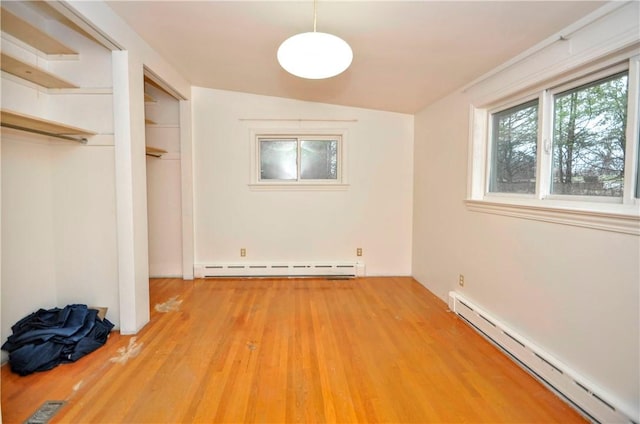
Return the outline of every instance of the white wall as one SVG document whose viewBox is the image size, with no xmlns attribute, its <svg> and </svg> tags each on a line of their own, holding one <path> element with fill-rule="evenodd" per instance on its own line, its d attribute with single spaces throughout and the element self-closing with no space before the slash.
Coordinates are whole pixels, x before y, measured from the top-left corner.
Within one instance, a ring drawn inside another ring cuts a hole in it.
<svg viewBox="0 0 640 424">
<path fill-rule="evenodd" d="M 196 263 L 240 261 L 291 261 L 356 260 L 356 248 L 361 246 L 368 275 L 411 275 L 411 257 L 413 116 L 408 115 L 328 105 L 194 87 L 192 91 L 194 155 L 194 194 L 195 251 Z M 265 126 L 301 130 L 323 127 L 348 129 L 347 148 L 349 188 L 344 191 L 251 191 L 248 186 L 250 179 L 250 130 Z M 248 118 L 357 120 L 357 122 L 287 122 L 241 121 Z M 239 258 L 240 248 L 247 248 L 247 258 Z"/>
<path fill-rule="evenodd" d="M 73 303 L 84 303 L 90 306 L 99 306 L 108 307 L 108 319 L 119 325 L 119 306 L 117 285 L 116 224 L 113 146 L 82 146 L 73 144 L 51 146 L 53 194 L 52 198 L 54 223 L 53 230 L 55 245 L 55 273 L 58 307 Z"/>
<path fill-rule="evenodd" d="M 37 309 L 56 306 L 57 294 L 55 277 L 53 220 L 51 151 L 48 145 L 26 140 L 19 134 L 3 131 L 1 147 L 2 195 L 2 327 L 2 344 L 11 333 L 10 327 L 18 320 Z"/>
<path fill-rule="evenodd" d="M 468 211 L 464 203 L 467 187 L 467 163 L 469 136 L 469 108 L 473 101 L 469 93 L 457 91 L 416 115 L 413 260 L 413 276 L 443 300 L 452 289 L 460 292 L 582 375 L 614 400 L 616 405 L 637 418 L 640 414 L 640 288 L 640 244 L 638 236 Z M 537 56 L 539 68 L 552 69 L 554 61 L 542 53 Z M 491 83 L 503 88 L 512 80 L 499 73 Z M 599 29 L 602 38 L 613 38 L 615 25 Z M 465 276 L 465 288 L 457 286 L 459 273 Z M 522 82 L 522 76 L 512 66 L 513 79 Z M 555 54 L 555 58 L 568 56 Z"/>
</svg>

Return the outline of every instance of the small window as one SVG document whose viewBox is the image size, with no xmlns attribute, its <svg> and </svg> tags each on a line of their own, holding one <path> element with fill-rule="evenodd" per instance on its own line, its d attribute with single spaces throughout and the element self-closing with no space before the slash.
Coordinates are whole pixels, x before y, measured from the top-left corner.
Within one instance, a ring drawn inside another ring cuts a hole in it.
<svg viewBox="0 0 640 424">
<path fill-rule="evenodd" d="M 551 184 L 551 194 L 562 195 L 623 197 L 623 193 L 627 115 L 627 97 L 628 73 L 624 72 L 554 95 L 553 160 Z"/>
<path fill-rule="evenodd" d="M 492 158 L 490 174 L 489 191 L 500 193 L 515 193 L 534 194 L 536 189 L 536 165 L 538 129 L 538 99 L 492 114 L 491 143 Z"/>
<path fill-rule="evenodd" d="M 257 136 L 258 153 L 259 161 L 258 183 L 275 183 L 288 184 L 293 183 L 332 184 L 341 183 L 341 148 L 342 136 L 320 136 Z"/>
</svg>

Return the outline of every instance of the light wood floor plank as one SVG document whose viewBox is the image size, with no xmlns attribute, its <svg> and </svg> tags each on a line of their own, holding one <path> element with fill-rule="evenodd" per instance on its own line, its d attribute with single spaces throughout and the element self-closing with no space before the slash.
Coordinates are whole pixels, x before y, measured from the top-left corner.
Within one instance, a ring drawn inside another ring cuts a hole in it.
<svg viewBox="0 0 640 424">
<path fill-rule="evenodd" d="M 106 346 L 73 364 L 62 365 L 53 370 L 24 377 L 12 374 L 6 365 L 1 369 L 3 423 L 22 423 L 46 400 L 68 400 L 52 422 L 71 423 L 224 423 L 256 422 L 267 423 L 437 423 L 584 423 L 584 419 L 447 310 L 445 304 L 410 277 L 397 278 L 364 278 L 352 280 L 201 280 L 155 279 L 150 281 L 151 321 L 134 339 L 141 351 L 123 363 L 111 362 L 131 345 L 133 337 L 113 333 Z M 180 309 L 166 312 L 155 311 L 154 306 L 173 299 Z"/>
</svg>

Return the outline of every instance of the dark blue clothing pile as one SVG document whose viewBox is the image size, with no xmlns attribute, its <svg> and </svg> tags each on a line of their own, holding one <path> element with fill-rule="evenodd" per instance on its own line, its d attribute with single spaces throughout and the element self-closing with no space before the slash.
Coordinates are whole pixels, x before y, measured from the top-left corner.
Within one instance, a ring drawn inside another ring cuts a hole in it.
<svg viewBox="0 0 640 424">
<path fill-rule="evenodd" d="M 114 326 L 109 320 L 98 318 L 98 310 L 90 309 L 85 305 L 75 304 L 69 305 L 62 309 L 56 308 L 48 310 L 41 309 L 20 320 L 12 328 L 12 334 L 2 346 L 2 350 L 9 352 L 9 362 L 12 371 L 23 376 L 39 371 L 43 371 L 51 369 L 62 363 L 67 363 L 75 361 L 105 344 L 109 334 Z"/>
</svg>

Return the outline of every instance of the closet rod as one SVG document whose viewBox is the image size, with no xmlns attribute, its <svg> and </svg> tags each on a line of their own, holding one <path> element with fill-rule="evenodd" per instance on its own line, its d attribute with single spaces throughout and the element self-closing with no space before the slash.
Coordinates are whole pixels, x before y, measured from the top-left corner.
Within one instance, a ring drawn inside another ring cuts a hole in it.
<svg viewBox="0 0 640 424">
<path fill-rule="evenodd" d="M 85 145 L 88 141 L 87 138 L 81 137 L 75 137 L 59 134 L 57 134 L 45 131 L 10 124 L 2 122 L 0 125 L 4 127 L 37 134 L 67 140 L 79 142 Z"/>
</svg>

